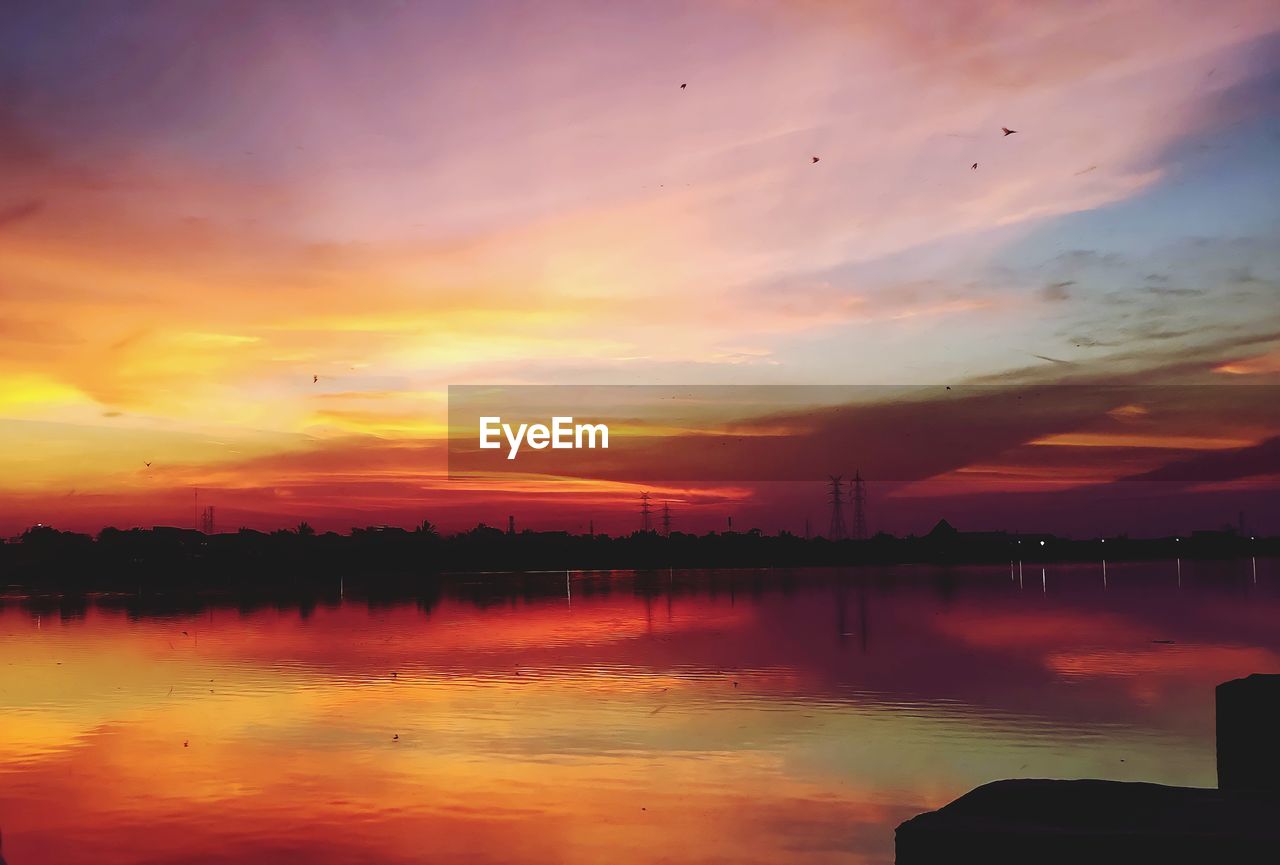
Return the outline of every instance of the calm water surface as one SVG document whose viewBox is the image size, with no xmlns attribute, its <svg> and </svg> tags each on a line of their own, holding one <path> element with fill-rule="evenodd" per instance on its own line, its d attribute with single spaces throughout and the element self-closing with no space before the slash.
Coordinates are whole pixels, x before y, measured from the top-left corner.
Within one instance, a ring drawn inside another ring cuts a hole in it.
<svg viewBox="0 0 1280 865">
<path fill-rule="evenodd" d="M 840 863 L 891 862 L 894 825 L 989 780 L 1005 777 L 1099 777 L 1213 786 L 1213 685 L 1255 671 L 1280 671 L 1280 566 L 1273 561 L 1210 563 L 1108 565 L 1105 586 L 1100 565 L 1024 568 L 1021 585 L 1009 568 L 576 574 L 529 577 L 515 590 L 493 591 L 480 576 L 427 598 L 380 602 L 348 598 L 304 606 L 212 606 L 176 614 L 139 610 L 126 598 L 71 607 L 7 599 L 0 611 L 0 828 L 9 865 L 164 863 Z"/>
</svg>

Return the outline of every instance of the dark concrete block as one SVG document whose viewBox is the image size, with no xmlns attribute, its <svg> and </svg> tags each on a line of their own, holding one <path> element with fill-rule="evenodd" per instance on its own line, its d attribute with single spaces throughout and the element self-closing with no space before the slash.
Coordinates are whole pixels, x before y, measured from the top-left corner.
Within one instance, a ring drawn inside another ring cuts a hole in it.
<svg viewBox="0 0 1280 865">
<path fill-rule="evenodd" d="M 1280 799 L 1269 795 L 1111 781 L 1004 780 L 981 786 L 938 810 L 919 815 L 897 827 L 897 865 L 926 865 L 979 862 L 989 865 L 1081 865 L 1111 865 L 1115 863 L 1159 863 L 1163 865 L 1230 863 L 1237 865 L 1280 862 Z"/>
<path fill-rule="evenodd" d="M 1268 791 L 1280 794 L 1280 675 L 1253 674 L 1247 677 L 1223 683 L 1216 688 L 1217 743 L 1218 787 L 1225 791 Z"/>
</svg>

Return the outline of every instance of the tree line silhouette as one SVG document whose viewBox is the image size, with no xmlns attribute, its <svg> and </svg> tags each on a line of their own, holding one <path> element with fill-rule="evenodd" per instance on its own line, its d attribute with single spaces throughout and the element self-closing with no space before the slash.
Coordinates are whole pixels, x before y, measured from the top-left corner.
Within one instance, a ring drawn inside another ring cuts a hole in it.
<svg viewBox="0 0 1280 865">
<path fill-rule="evenodd" d="M 338 578 L 422 581 L 450 573 L 515 572 L 571 570 L 852 566 L 861 564 L 1045 562 L 1265 556 L 1280 553 L 1280 539 L 1240 537 L 1234 530 L 1200 531 L 1184 536 L 1141 539 L 1124 537 L 1071 539 L 1042 534 L 955 531 L 944 519 L 927 535 L 899 537 L 881 532 L 866 540 L 808 539 L 786 532 L 768 536 L 759 530 L 702 534 L 641 532 L 620 536 L 527 530 L 512 534 L 483 524 L 446 537 L 427 521 L 412 530 L 396 527 L 353 528 L 348 534 L 315 532 L 305 521 L 292 530 L 264 532 L 249 529 L 211 534 L 175 527 L 104 529 L 95 537 L 39 525 L 0 545 L 0 584 L 35 591 L 160 591 L 180 589 L 301 589 L 330 584 Z"/>
</svg>

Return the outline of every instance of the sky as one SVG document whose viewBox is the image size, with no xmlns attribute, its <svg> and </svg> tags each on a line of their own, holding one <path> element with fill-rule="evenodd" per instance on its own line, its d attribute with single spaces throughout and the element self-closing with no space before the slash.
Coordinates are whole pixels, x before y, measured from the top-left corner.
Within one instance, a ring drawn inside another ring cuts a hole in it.
<svg viewBox="0 0 1280 865">
<path fill-rule="evenodd" d="M 41 522 L 72 528 L 193 523 L 199 506 L 215 505 L 220 528 L 388 524 L 501 525 L 513 509 L 528 527 L 634 529 L 638 485 L 621 480 L 539 478 L 477 485 L 448 479 L 442 457 L 449 384 L 906 385 L 1101 383 L 1277 384 L 1280 372 L 1280 15 L 1272 2 L 788 2 L 302 3 L 9 3 L 0 40 L 0 534 Z M 1202 503 L 1135 522 L 1130 498 L 1115 501 L 1115 519 L 1080 523 L 1080 488 L 1059 471 L 1036 504 L 971 489 L 882 489 L 871 524 L 896 532 L 924 530 L 945 511 L 960 528 L 1003 528 L 1016 513 L 1039 529 L 1164 531 L 1235 521 L 1241 508 L 1280 525 L 1262 469 L 1243 492 L 1178 488 Z M 664 489 L 689 529 L 720 527 L 729 512 L 770 531 L 825 519 L 822 486 L 684 485 Z M 1262 447 L 1280 431 L 1205 408 L 1191 422 L 1200 438 Z M 1163 446 L 1172 462 L 1213 448 Z"/>
</svg>

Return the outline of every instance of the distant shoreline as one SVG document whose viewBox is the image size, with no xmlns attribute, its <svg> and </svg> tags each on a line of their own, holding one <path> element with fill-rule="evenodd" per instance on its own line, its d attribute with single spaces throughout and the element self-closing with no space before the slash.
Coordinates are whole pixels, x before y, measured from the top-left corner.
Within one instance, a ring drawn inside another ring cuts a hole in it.
<svg viewBox="0 0 1280 865">
<path fill-rule="evenodd" d="M 484 526 L 451 536 L 441 536 L 428 526 L 413 531 L 395 528 L 358 529 L 347 535 L 293 531 L 209 534 L 176 528 L 105 530 L 96 538 L 40 526 L 25 533 L 19 541 L 0 544 L 0 587 L 39 592 L 242 590 L 246 589 L 305 590 L 331 586 L 339 579 L 388 582 L 427 582 L 460 577 L 550 574 L 623 570 L 818 568 L 905 565 L 995 565 L 1180 560 L 1233 560 L 1280 556 L 1280 538 L 1243 537 L 1232 531 L 1198 531 L 1185 536 L 1139 539 L 1124 537 L 1071 539 L 1042 534 L 955 531 L 943 520 L 928 536 L 899 538 L 882 533 L 865 540 L 808 539 L 788 534 L 768 535 L 758 532 L 693 534 L 642 532 L 620 537 L 546 532 L 509 533 Z"/>
<path fill-rule="evenodd" d="M 26 588 L 0 583 L 0 612 L 8 606 L 34 614 L 74 620 L 92 610 L 136 616 L 191 616 L 211 610 L 296 610 L 305 617 L 314 611 L 354 605 L 375 608 L 412 604 L 427 612 L 446 601 L 483 607 L 513 603 L 574 603 L 613 596 L 660 597 L 726 596 L 786 596 L 797 590 L 823 588 L 836 592 L 930 592 L 949 597 L 962 590 L 984 597 L 1023 595 L 1038 598 L 1045 590 L 1042 571 L 1048 570 L 1048 592 L 1053 595 L 1071 597 L 1096 591 L 1157 596 L 1167 593 L 1238 592 L 1257 582 L 1258 569 L 1269 575 L 1267 584 L 1274 588 L 1279 555 L 1252 559 L 1188 559 L 1175 568 L 1175 560 L 1108 561 L 1109 583 L 1098 562 L 1023 562 L 1024 581 L 1016 581 L 1009 564 L 936 562 L 817 566 L 577 569 L 527 571 L 447 572 L 326 576 L 306 583 L 262 581 L 150 584 L 109 590 L 49 585 Z"/>
</svg>

